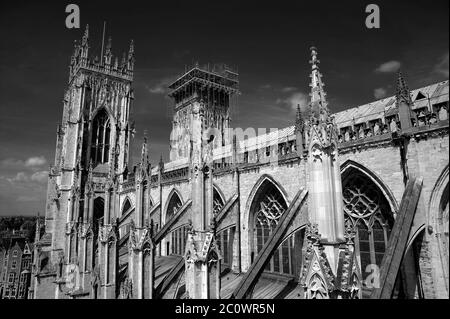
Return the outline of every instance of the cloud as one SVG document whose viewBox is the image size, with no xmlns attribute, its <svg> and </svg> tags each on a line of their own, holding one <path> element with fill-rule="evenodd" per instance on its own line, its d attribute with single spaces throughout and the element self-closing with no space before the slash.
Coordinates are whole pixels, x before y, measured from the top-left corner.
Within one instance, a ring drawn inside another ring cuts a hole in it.
<svg viewBox="0 0 450 319">
<path fill-rule="evenodd" d="M 10 178 L 5 178 L 12 184 L 16 184 L 14 185 L 33 182 L 40 184 L 44 184 L 47 183 L 48 175 L 48 171 L 39 171 L 34 173 L 30 175 L 25 172 L 22 171 L 17 173 L 14 177 Z"/>
<path fill-rule="evenodd" d="M 43 184 L 47 183 L 48 179 L 48 176 L 49 172 L 47 171 L 40 171 L 31 175 L 30 179 L 35 182 L 40 183 L 38 184 Z"/>
<path fill-rule="evenodd" d="M 25 182 L 29 181 L 28 175 L 24 172 L 19 172 L 12 178 L 7 178 L 8 181 L 12 183 L 16 183 Z"/>
<path fill-rule="evenodd" d="M 260 88 L 261 89 L 265 90 L 273 88 L 272 87 L 272 85 L 270 84 L 263 84 L 265 85 L 261 85 Z"/>
<path fill-rule="evenodd" d="M 387 93 L 387 90 L 384 88 L 378 88 L 374 89 L 374 97 L 377 99 L 381 99 L 385 97 L 386 97 Z"/>
<path fill-rule="evenodd" d="M 169 89 L 168 90 L 168 85 L 172 82 L 173 78 L 174 77 L 165 77 L 160 80 L 155 84 L 152 86 L 150 86 L 146 85 L 147 90 L 152 94 L 164 94 L 168 93 Z"/>
<path fill-rule="evenodd" d="M 46 158 L 43 156 L 40 156 L 36 157 L 32 157 L 28 158 L 25 162 L 25 166 L 29 167 L 33 167 L 42 166 L 46 164 L 47 162 Z"/>
<path fill-rule="evenodd" d="M 398 61 L 393 60 L 384 63 L 378 66 L 375 70 L 376 73 L 391 73 L 395 72 L 399 70 L 401 66 L 401 63 Z"/>
<path fill-rule="evenodd" d="M 3 159 L 0 163 L 0 168 L 2 168 L 10 170 L 22 170 L 32 168 L 36 168 L 44 165 L 48 162 L 44 156 L 35 156 L 27 159 L 25 161 L 20 159 L 9 158 Z"/>
<path fill-rule="evenodd" d="M 277 99 L 276 102 L 278 104 L 283 104 L 288 105 L 291 109 L 295 111 L 297 109 L 297 105 L 300 105 L 301 110 L 304 111 L 306 108 L 308 104 L 308 95 L 301 92 L 295 92 L 288 97 L 284 99 Z"/>
<path fill-rule="evenodd" d="M 449 54 L 448 52 L 442 56 L 439 61 L 435 66 L 434 71 L 437 73 L 444 75 L 445 77 L 449 77 Z"/>
<path fill-rule="evenodd" d="M 293 87 L 285 87 L 281 89 L 281 91 L 286 93 L 288 92 L 292 92 L 297 90 L 297 88 Z"/>
</svg>

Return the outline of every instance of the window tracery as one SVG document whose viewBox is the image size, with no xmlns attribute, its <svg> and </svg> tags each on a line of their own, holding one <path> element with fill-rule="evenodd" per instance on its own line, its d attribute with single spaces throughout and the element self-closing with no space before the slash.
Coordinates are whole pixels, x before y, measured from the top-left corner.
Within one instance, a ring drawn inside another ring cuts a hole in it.
<svg viewBox="0 0 450 319">
<path fill-rule="evenodd" d="M 92 131 L 91 148 L 91 158 L 93 165 L 101 164 L 109 162 L 110 138 L 111 129 L 109 117 L 105 110 L 103 109 L 96 115 L 93 121 Z"/>
<path fill-rule="evenodd" d="M 355 248 L 360 260 L 361 272 L 365 273 L 369 264 L 374 264 L 380 266 L 388 241 L 393 221 L 392 213 L 389 204 L 380 189 L 366 176 L 359 172 L 353 170 L 348 173 L 349 178 L 343 183 L 343 194 L 344 208 L 346 223 L 350 223 L 356 231 Z"/>
</svg>

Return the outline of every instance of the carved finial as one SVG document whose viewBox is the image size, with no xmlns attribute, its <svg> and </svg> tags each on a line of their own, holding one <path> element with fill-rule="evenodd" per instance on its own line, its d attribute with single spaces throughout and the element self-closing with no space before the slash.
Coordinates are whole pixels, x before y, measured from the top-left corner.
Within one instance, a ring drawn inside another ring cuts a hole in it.
<svg viewBox="0 0 450 319">
<path fill-rule="evenodd" d="M 159 167 L 159 169 L 162 170 L 164 169 L 164 163 L 162 153 L 160 156 Z"/>
<path fill-rule="evenodd" d="M 128 54 L 128 62 L 127 66 L 128 70 L 133 71 L 134 65 L 134 42 L 135 41 L 131 40 L 130 46 Z"/>
<path fill-rule="evenodd" d="M 125 69 L 126 69 L 127 64 L 126 57 L 126 53 L 124 52 L 123 51 L 121 63 L 121 68 L 123 72 L 124 70 Z"/>
<path fill-rule="evenodd" d="M 141 154 L 141 164 L 145 166 L 148 164 L 148 154 L 147 137 L 147 132 L 148 131 L 144 130 L 144 140 L 142 145 Z"/>
<path fill-rule="evenodd" d="M 82 44 L 83 46 L 87 44 L 88 43 L 89 35 L 89 24 L 86 24 L 86 26 L 83 37 L 82 38 Z"/>
<path fill-rule="evenodd" d="M 404 102 L 408 105 L 412 105 L 411 93 L 408 87 L 401 71 L 400 69 L 398 73 L 397 83 L 396 102 L 396 106 L 398 107 L 400 103 Z"/>
<path fill-rule="evenodd" d="M 300 105 L 298 103 L 297 108 L 296 115 L 295 130 L 296 132 L 300 132 L 303 131 L 304 125 L 304 123 L 301 111 Z"/>
<path fill-rule="evenodd" d="M 134 56 L 134 40 L 131 40 L 130 44 L 129 53 L 129 58 L 132 56 Z"/>
<path fill-rule="evenodd" d="M 112 48 L 112 38 L 113 37 L 109 36 L 108 41 L 106 47 L 106 52 L 110 52 Z"/>
<path fill-rule="evenodd" d="M 311 116 L 314 121 L 326 122 L 328 118 L 329 112 L 327 105 L 326 96 L 324 89 L 323 89 L 325 85 L 322 81 L 322 76 L 319 70 L 319 66 L 320 62 L 318 58 L 318 52 L 317 48 L 313 46 L 311 49 L 311 58 L 310 63 L 312 68 L 310 78 L 311 76 L 311 84 L 310 82 L 311 91 L 310 96 L 311 100 L 310 104 Z"/>
</svg>

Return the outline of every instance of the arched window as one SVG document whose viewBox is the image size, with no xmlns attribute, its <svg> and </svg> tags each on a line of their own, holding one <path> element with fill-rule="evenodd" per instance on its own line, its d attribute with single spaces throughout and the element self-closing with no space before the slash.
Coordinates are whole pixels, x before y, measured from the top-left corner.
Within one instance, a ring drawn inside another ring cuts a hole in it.
<svg viewBox="0 0 450 319">
<path fill-rule="evenodd" d="M 287 208 L 287 204 L 278 188 L 271 182 L 266 179 L 260 187 L 253 200 L 250 210 L 253 217 L 253 250 L 251 258 L 253 263 L 256 256 L 261 250 L 272 235 L 277 225 L 280 218 Z M 271 272 L 289 274 L 294 274 L 295 270 L 294 263 L 294 237 L 290 236 L 275 250 L 271 259 L 267 264 L 265 270 Z"/>
<path fill-rule="evenodd" d="M 123 206 L 122 212 L 122 216 L 126 214 L 129 210 L 131 208 L 131 204 L 129 199 L 127 198 Z"/>
<path fill-rule="evenodd" d="M 447 184 L 443 193 L 440 203 L 438 221 L 439 230 L 441 233 L 440 238 L 442 249 L 444 265 L 445 269 L 448 269 L 449 265 L 449 185 Z"/>
<path fill-rule="evenodd" d="M 221 210 L 224 205 L 222 198 L 217 190 L 214 187 L 213 194 L 213 211 L 214 215 L 218 214 Z"/>
<path fill-rule="evenodd" d="M 352 225 L 356 231 L 355 245 L 355 249 L 360 261 L 361 271 L 364 275 L 366 271 L 372 272 L 371 268 L 366 267 L 371 264 L 380 266 L 388 241 L 390 233 L 394 220 L 390 206 L 385 196 L 375 183 L 366 175 L 357 169 L 349 168 L 345 173 L 343 181 L 343 194 L 344 208 L 346 223 Z"/>
<path fill-rule="evenodd" d="M 166 222 L 174 215 L 175 215 L 180 208 L 181 208 L 182 204 L 181 200 L 179 196 L 176 192 L 173 192 L 168 204 L 166 212 Z"/>
<path fill-rule="evenodd" d="M 92 131 L 91 148 L 91 159 L 94 166 L 98 164 L 106 163 L 109 161 L 110 139 L 110 132 L 111 130 L 109 117 L 106 110 L 102 109 L 95 117 L 93 121 Z"/>
</svg>

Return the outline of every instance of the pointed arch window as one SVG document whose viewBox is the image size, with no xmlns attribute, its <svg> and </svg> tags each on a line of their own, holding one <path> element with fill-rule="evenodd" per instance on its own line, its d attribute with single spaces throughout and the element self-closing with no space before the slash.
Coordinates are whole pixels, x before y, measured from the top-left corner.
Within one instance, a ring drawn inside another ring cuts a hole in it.
<svg viewBox="0 0 450 319">
<path fill-rule="evenodd" d="M 265 181 L 261 186 L 256 195 L 251 206 L 251 210 L 253 218 L 253 250 L 251 258 L 253 262 L 258 253 L 261 251 L 267 241 L 269 240 L 278 224 L 280 218 L 287 208 L 287 204 L 278 188 L 272 182 Z M 270 260 L 266 266 L 265 271 L 292 275 L 296 272 L 294 247 L 296 241 L 295 236 L 291 235 L 275 250 Z"/>
<path fill-rule="evenodd" d="M 218 214 L 221 210 L 224 205 L 222 198 L 217 190 L 214 187 L 213 194 L 213 211 L 214 215 Z"/>
<path fill-rule="evenodd" d="M 343 196 L 346 224 L 351 226 L 356 230 L 355 249 L 358 255 L 362 274 L 373 271 L 366 266 L 373 265 L 381 266 L 380 265 L 387 246 L 390 233 L 394 220 L 390 206 L 385 196 L 379 188 L 369 177 L 358 170 L 351 168 L 345 175 L 343 182 Z"/>
<path fill-rule="evenodd" d="M 181 208 L 182 204 L 181 200 L 179 196 L 176 192 L 173 192 L 168 204 L 166 214 L 166 222 L 174 215 L 177 213 L 180 208 Z"/>
<path fill-rule="evenodd" d="M 110 137 L 111 129 L 110 120 L 106 110 L 102 109 L 95 117 L 93 121 L 92 131 L 91 150 L 91 158 L 93 165 L 101 164 L 109 162 L 110 141 Z"/>
</svg>

